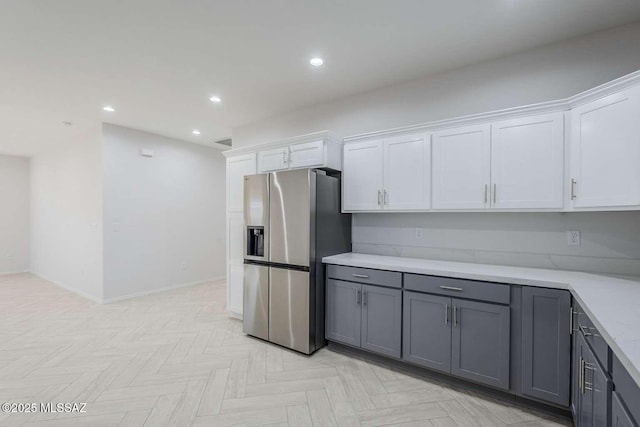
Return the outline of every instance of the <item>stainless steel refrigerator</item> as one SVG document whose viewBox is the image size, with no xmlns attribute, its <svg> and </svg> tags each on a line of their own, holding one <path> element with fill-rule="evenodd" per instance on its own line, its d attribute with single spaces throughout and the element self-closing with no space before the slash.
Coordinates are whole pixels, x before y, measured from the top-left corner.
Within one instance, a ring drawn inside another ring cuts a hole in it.
<svg viewBox="0 0 640 427">
<path fill-rule="evenodd" d="M 340 208 L 340 177 L 313 168 L 247 176 L 244 179 L 244 222 L 245 226 L 244 251 L 244 290 L 243 331 L 248 334 L 309 355 L 325 344 L 324 321 L 325 284 L 322 257 L 351 250 L 351 219 L 349 214 L 342 214 Z"/>
</svg>

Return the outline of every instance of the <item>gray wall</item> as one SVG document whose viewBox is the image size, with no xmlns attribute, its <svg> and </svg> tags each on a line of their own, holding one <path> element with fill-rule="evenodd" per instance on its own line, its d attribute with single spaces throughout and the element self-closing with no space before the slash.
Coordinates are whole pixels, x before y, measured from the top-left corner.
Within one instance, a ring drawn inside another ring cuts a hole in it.
<svg viewBox="0 0 640 427">
<path fill-rule="evenodd" d="M 29 192 L 30 180 L 29 176 L 30 170 L 30 162 L 28 158 L 22 157 L 0 155 L 0 275 L 27 271 L 29 267 L 29 234 L 30 200 Z"/>
<path fill-rule="evenodd" d="M 55 144 L 31 158 L 30 179 L 31 214 L 30 223 L 30 269 L 32 273 L 96 301 L 101 301 L 103 296 L 102 188 L 100 126 L 94 125 L 69 136 L 66 141 Z"/>
<path fill-rule="evenodd" d="M 640 23 L 625 26 L 468 67 L 457 69 L 446 73 L 324 103 L 294 111 L 288 114 L 233 128 L 233 147 L 247 146 L 326 129 L 344 136 L 472 114 L 564 98 L 634 71 L 640 68 Z"/>
<path fill-rule="evenodd" d="M 344 136 L 563 98 L 640 69 L 640 23 L 636 23 L 434 76 L 301 109 L 282 116 L 234 128 L 233 133 L 234 147 L 247 146 L 320 130 L 328 129 Z M 492 213 L 356 214 L 353 220 L 354 251 L 404 256 L 626 274 L 640 274 L 640 212 L 610 212 L 605 213 Z M 566 242 L 566 230 L 581 230 L 583 243 L 580 247 L 569 247 Z M 423 239 L 415 239 L 415 227 L 424 228 Z"/>
<path fill-rule="evenodd" d="M 225 160 L 220 150 L 173 139 L 128 128 L 106 124 L 103 127 L 104 255 L 104 298 L 108 301 L 157 291 L 181 285 L 225 277 Z M 141 157 L 140 150 L 144 148 L 154 150 L 154 157 Z"/>
</svg>

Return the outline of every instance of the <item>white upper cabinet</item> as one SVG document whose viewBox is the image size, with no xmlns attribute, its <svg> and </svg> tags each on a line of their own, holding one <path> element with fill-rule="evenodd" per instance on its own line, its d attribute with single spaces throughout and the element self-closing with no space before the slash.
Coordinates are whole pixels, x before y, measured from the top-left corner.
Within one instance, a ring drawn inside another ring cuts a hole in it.
<svg viewBox="0 0 640 427">
<path fill-rule="evenodd" d="M 329 139 L 321 139 L 319 140 L 293 144 L 270 149 L 262 150 L 258 152 L 258 172 L 262 173 L 287 169 L 306 168 L 315 167 L 319 168 L 324 167 L 336 170 L 341 170 L 341 144 Z"/>
<path fill-rule="evenodd" d="M 344 144 L 343 197 L 343 211 L 410 210 L 428 210 L 430 206 L 430 140 L 426 134 L 411 134 L 384 139 Z"/>
<path fill-rule="evenodd" d="M 343 211 L 365 211 L 378 210 L 382 208 L 383 166 L 383 140 L 377 140 L 345 144 L 343 159 L 344 163 L 343 172 Z"/>
<path fill-rule="evenodd" d="M 383 196 L 383 208 L 391 210 L 425 210 L 430 208 L 430 158 L 431 154 L 430 141 L 423 133 L 418 135 L 407 135 L 385 140 L 383 144 L 384 151 L 383 155 L 384 159 L 383 175 L 384 179 Z"/>
<path fill-rule="evenodd" d="M 564 116 L 562 112 L 508 120 L 492 124 L 491 149 L 491 206 L 495 209 L 530 209 L 563 208 L 564 161 Z"/>
<path fill-rule="evenodd" d="M 281 147 L 272 149 L 260 151 L 258 154 L 258 170 L 260 173 L 268 171 L 275 171 L 289 168 L 289 147 Z"/>
<path fill-rule="evenodd" d="M 325 145 L 323 141 L 316 141 L 312 142 L 304 143 L 289 146 L 289 168 L 298 168 L 309 167 L 323 164 L 324 158 Z"/>
<path fill-rule="evenodd" d="M 243 211 L 243 196 L 244 176 L 256 173 L 256 154 L 252 153 L 233 157 L 227 158 L 227 168 L 226 172 L 227 184 L 227 211 Z"/>
<path fill-rule="evenodd" d="M 432 166 L 432 177 L 433 209 L 451 210 L 456 209 L 483 209 L 490 206 L 490 125 L 484 124 L 444 130 L 432 134 L 433 153 Z"/>
<path fill-rule="evenodd" d="M 627 207 L 640 205 L 640 85 L 575 108 L 571 111 L 571 144 L 570 148 L 571 164 L 570 178 L 571 180 L 570 197 L 575 208 Z"/>
</svg>

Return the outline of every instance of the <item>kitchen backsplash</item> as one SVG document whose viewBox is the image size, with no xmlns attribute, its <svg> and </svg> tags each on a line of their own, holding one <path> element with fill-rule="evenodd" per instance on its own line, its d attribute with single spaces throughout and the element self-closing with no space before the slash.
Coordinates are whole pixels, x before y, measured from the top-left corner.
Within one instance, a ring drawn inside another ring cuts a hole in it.
<svg viewBox="0 0 640 427">
<path fill-rule="evenodd" d="M 379 213 L 353 215 L 353 252 L 419 258 L 582 271 L 597 273 L 629 275 L 640 275 L 640 211 L 624 212 L 534 213 Z M 568 246 L 567 233 L 577 229 L 581 234 L 581 244 L 577 246 Z"/>
</svg>

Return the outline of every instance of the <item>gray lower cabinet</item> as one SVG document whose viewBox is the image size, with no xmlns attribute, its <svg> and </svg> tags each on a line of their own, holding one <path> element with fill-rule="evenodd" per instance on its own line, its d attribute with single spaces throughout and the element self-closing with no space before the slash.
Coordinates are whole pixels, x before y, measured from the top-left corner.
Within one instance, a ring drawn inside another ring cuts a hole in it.
<svg viewBox="0 0 640 427">
<path fill-rule="evenodd" d="M 330 279 L 327 280 L 326 301 L 326 337 L 327 339 L 359 347 L 361 343 L 361 311 L 360 309 L 362 284 Z"/>
<path fill-rule="evenodd" d="M 503 389 L 509 389 L 510 321 L 510 308 L 507 306 L 405 291 L 404 297 L 403 330 L 404 337 L 403 352 L 403 360 Z"/>
<path fill-rule="evenodd" d="M 522 394 L 528 396 L 553 403 L 565 407 L 569 406 L 570 391 L 571 351 L 571 297 L 568 291 L 537 287 L 523 286 L 522 294 Z"/>
<path fill-rule="evenodd" d="M 503 389 L 509 389 L 510 337 L 510 307 L 482 302 L 464 300 L 452 298 L 453 315 L 452 319 L 451 372 L 455 375 Z"/>
<path fill-rule="evenodd" d="M 327 279 L 326 321 L 326 338 L 329 340 L 363 348 L 377 353 L 393 357 L 400 358 L 401 348 L 402 290 L 331 279 Z"/>
<path fill-rule="evenodd" d="M 611 424 L 610 427 L 638 427 L 627 408 L 621 396 L 616 392 L 612 392 Z"/>
<path fill-rule="evenodd" d="M 405 291 L 404 295 L 403 336 L 403 359 L 413 363 L 449 373 L 451 369 L 451 339 L 450 316 L 451 298 Z"/>
<path fill-rule="evenodd" d="M 574 376 L 577 383 L 577 388 L 576 415 L 575 420 L 577 427 L 594 427 L 607 426 L 609 421 L 609 405 L 612 386 L 612 382 L 596 358 L 592 350 L 586 342 L 582 334 L 578 334 L 576 341 L 576 347 L 577 365 L 574 370 Z"/>
<path fill-rule="evenodd" d="M 368 285 L 362 285 L 362 318 L 361 347 L 375 352 L 393 357 L 400 358 L 401 354 L 402 293 L 400 290 Z"/>
</svg>

